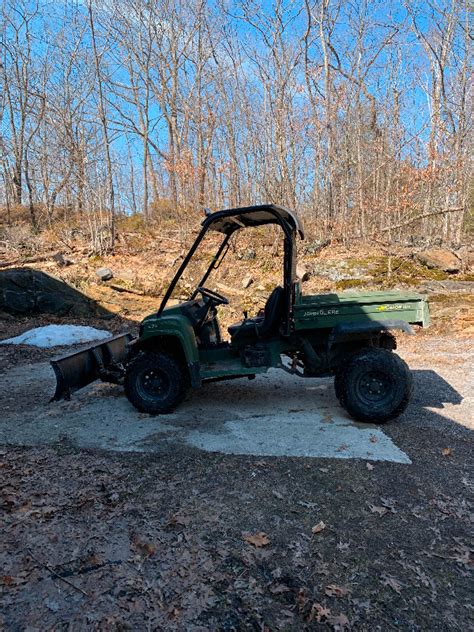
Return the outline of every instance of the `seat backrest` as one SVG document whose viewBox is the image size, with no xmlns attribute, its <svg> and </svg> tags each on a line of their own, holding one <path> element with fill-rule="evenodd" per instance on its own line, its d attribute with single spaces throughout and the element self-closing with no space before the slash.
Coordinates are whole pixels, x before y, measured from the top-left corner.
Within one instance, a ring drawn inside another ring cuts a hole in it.
<svg viewBox="0 0 474 632">
<path fill-rule="evenodd" d="M 266 303 L 264 310 L 264 318 L 263 322 L 259 327 L 259 332 L 261 335 L 270 333 L 274 331 L 278 325 L 281 312 L 283 307 L 284 299 L 284 290 L 281 286 L 277 286 L 270 295 Z"/>
</svg>

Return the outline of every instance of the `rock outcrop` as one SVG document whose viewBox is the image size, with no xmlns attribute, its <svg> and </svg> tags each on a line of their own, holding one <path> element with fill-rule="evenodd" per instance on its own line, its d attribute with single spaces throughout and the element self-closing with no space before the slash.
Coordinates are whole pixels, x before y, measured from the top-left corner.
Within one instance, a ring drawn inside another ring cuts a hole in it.
<svg viewBox="0 0 474 632">
<path fill-rule="evenodd" d="M 461 260 L 452 252 L 448 250 L 439 248 L 434 248 L 432 249 L 424 250 L 416 255 L 417 259 L 426 266 L 431 269 L 438 269 L 448 273 L 456 273 L 460 271 L 462 266 Z"/>
<path fill-rule="evenodd" d="M 0 311 L 14 315 L 28 315 L 45 313 L 63 316 L 90 316 L 94 315 L 105 316 L 107 312 L 86 296 L 60 279 L 40 271 L 28 268 L 15 268 L 0 271 Z"/>
</svg>

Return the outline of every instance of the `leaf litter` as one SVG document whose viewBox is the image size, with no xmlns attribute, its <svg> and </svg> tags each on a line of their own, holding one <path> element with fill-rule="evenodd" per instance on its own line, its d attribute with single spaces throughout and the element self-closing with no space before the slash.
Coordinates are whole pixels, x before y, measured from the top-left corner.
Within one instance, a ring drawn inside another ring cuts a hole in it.
<svg viewBox="0 0 474 632">
<path fill-rule="evenodd" d="M 391 630 L 401 607 L 424 630 L 435 622 L 429 610 L 419 604 L 454 593 L 459 603 L 468 603 L 467 578 L 473 563 L 467 542 L 469 505 L 464 482 L 457 495 L 441 482 L 427 479 L 405 496 L 398 478 L 382 478 L 393 466 L 379 465 L 370 480 L 376 483 L 372 491 L 366 478 L 348 462 L 325 468 L 307 468 L 307 462 L 276 460 L 265 472 L 265 479 L 249 489 L 247 473 L 257 466 L 251 459 L 225 460 L 218 456 L 204 455 L 152 461 L 146 456 L 95 455 L 60 444 L 57 450 L 9 448 L 2 456 L 4 527 L 4 551 L 0 553 L 3 615 L 1 627 L 56 627 L 65 616 L 77 627 L 143 628 L 145 619 L 158 629 L 261 629 L 278 630 L 290 625 L 305 630 L 318 623 L 333 630 L 372 629 L 379 624 Z M 466 621 L 463 609 L 447 609 L 444 617 L 462 629 Z M 333 485 L 321 485 L 322 474 L 343 483 L 336 502 Z M 397 605 L 386 602 L 381 585 L 393 593 Z M 325 520 L 314 521 L 314 509 L 324 512 Z"/>
</svg>

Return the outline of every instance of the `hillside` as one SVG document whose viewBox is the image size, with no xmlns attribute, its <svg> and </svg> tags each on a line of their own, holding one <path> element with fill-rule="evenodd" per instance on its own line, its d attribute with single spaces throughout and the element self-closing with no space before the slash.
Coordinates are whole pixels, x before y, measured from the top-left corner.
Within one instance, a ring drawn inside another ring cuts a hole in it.
<svg viewBox="0 0 474 632">
<path fill-rule="evenodd" d="M 69 230 L 69 237 L 66 241 L 60 232 L 48 231 L 33 235 L 25 222 L 12 228 L 4 225 L 2 231 L 0 271 L 16 267 L 29 267 L 59 278 L 90 298 L 117 318 L 137 323 L 146 315 L 156 309 L 170 280 L 196 236 L 199 225 L 197 220 L 194 229 L 183 232 L 178 223 L 169 222 L 160 226 L 146 227 L 132 218 L 124 218 L 118 227 L 117 245 L 113 253 L 101 255 L 92 253 L 88 241 L 80 231 Z M 458 272 L 447 272 L 438 267 L 428 267 L 423 262 L 433 249 L 397 247 L 389 249 L 381 244 L 354 242 L 345 246 L 335 240 L 322 242 L 310 238 L 298 244 L 298 271 L 303 280 L 303 292 L 307 294 L 390 288 L 416 290 L 429 295 L 433 318 L 433 332 L 448 332 L 455 335 L 472 335 L 474 325 L 473 304 L 474 271 L 472 267 L 473 253 L 466 247 L 453 251 L 434 249 L 447 269 L 454 259 Z M 282 241 L 276 228 L 243 231 L 234 237 L 224 262 L 210 277 L 208 285 L 227 296 L 231 302 L 227 308 L 221 308 L 221 318 L 226 325 L 241 319 L 243 312 L 255 313 L 263 307 L 270 292 L 282 280 Z M 187 270 L 174 296 L 177 300 L 185 298 L 199 281 L 217 248 L 220 238 L 211 235 L 201 246 Z M 22 327 L 22 317 L 18 320 L 3 314 L 0 331 L 5 334 Z M 96 273 L 102 268 L 110 268 L 114 278 L 102 282 Z"/>
</svg>

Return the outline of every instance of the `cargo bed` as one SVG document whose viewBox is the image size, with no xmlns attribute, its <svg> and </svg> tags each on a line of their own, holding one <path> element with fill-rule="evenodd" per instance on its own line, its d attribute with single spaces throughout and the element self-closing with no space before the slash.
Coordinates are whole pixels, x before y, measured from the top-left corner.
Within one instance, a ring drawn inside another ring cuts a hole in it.
<svg viewBox="0 0 474 632">
<path fill-rule="evenodd" d="M 360 292 L 303 296 L 298 297 L 293 309 L 296 330 L 301 330 L 319 328 L 331 328 L 339 324 L 369 321 L 380 321 L 401 320 L 407 323 L 428 327 L 430 322 L 427 298 L 419 294 L 393 291 L 389 292 Z"/>
</svg>

